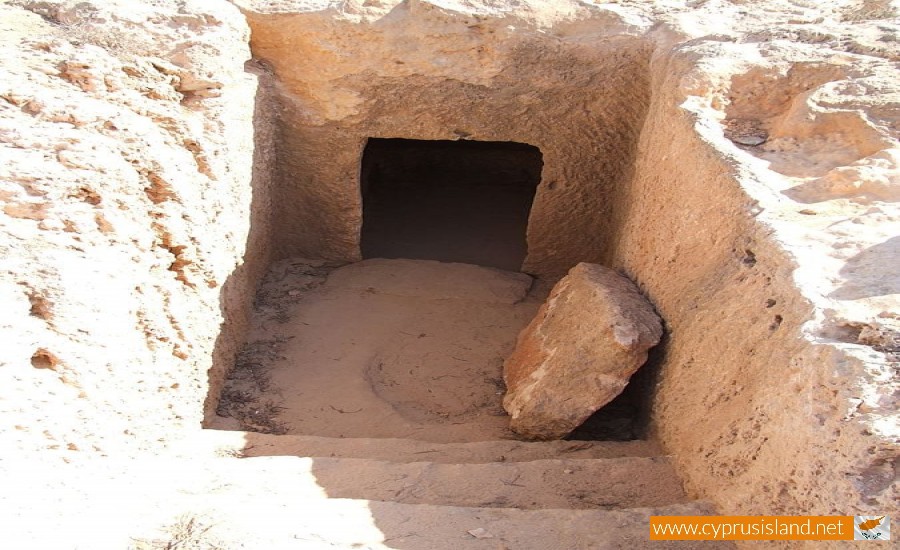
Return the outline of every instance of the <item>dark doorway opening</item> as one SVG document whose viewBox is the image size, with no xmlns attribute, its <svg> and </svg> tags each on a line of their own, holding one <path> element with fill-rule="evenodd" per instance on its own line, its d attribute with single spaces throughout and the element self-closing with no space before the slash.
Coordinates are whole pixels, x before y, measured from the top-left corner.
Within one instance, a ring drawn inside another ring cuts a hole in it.
<svg viewBox="0 0 900 550">
<path fill-rule="evenodd" d="M 668 343 L 668 335 L 664 334 L 659 344 L 650 350 L 646 363 L 637 370 L 621 394 L 596 412 L 565 438 L 569 440 L 614 440 L 621 441 L 647 439 L 652 438 L 651 421 L 653 404 L 660 377 L 660 368 L 664 361 Z"/>
<path fill-rule="evenodd" d="M 363 200 L 362 254 L 364 258 L 406 258 L 468 263 L 519 271 L 527 251 L 526 232 L 529 214 L 543 164 L 541 151 L 534 146 L 513 142 L 433 141 L 369 138 L 363 155 L 361 170 L 361 188 Z"/>
</svg>

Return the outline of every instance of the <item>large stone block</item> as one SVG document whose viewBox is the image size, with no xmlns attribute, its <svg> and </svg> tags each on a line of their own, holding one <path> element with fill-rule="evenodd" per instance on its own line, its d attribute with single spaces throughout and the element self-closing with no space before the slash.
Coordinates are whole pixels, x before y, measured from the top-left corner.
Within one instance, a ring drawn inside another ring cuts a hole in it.
<svg viewBox="0 0 900 550">
<path fill-rule="evenodd" d="M 662 336 L 662 323 L 654 309 L 630 280 L 612 270 L 596 264 L 580 263 L 554 287 L 549 298 L 529 325 L 520 334 L 516 348 L 504 364 L 504 376 L 508 391 L 502 404 L 512 418 L 510 427 L 519 434 L 532 439 L 557 439 L 565 436 L 597 410 L 622 392 L 634 372 L 646 361 L 648 349 L 657 344 Z"/>
</svg>

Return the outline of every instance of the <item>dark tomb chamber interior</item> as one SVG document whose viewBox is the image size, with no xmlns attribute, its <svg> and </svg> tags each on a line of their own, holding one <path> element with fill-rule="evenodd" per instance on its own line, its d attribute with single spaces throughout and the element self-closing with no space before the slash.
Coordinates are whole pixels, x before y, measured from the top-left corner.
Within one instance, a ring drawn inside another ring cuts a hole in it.
<svg viewBox="0 0 900 550">
<path fill-rule="evenodd" d="M 360 176 L 363 201 L 362 253 L 364 258 L 405 258 L 467 263 L 519 271 L 527 252 L 526 235 L 529 214 L 543 165 L 541 151 L 534 146 L 511 142 L 499 142 L 392 139 L 370 138 L 364 151 Z"/>
</svg>

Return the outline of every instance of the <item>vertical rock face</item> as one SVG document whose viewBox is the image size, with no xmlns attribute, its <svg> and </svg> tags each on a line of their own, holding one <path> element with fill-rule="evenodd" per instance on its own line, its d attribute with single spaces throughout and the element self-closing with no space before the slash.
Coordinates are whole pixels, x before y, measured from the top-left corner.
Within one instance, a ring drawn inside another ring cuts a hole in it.
<svg viewBox="0 0 900 550">
<path fill-rule="evenodd" d="M 657 344 L 662 336 L 661 320 L 631 281 L 612 270 L 596 264 L 579 263 L 555 286 L 549 298 L 530 325 L 520 334 L 516 349 L 504 364 L 504 376 L 508 390 L 503 406 L 512 417 L 511 426 L 515 432 L 532 439 L 553 439 L 565 436 L 594 412 L 621 393 L 633 373 L 646 361 L 648 349 Z"/>
<path fill-rule="evenodd" d="M 0 381 L 4 396 L 0 401 L 0 448 L 80 455 L 159 448 L 178 431 L 199 428 L 209 386 L 215 392 L 242 336 L 244 317 L 260 268 L 267 263 L 266 182 L 271 164 L 271 127 L 255 115 L 266 110 L 262 78 L 246 69 L 249 31 L 239 12 L 227 2 L 19 2 L 25 9 L 0 4 L 0 209 Z"/>
<path fill-rule="evenodd" d="M 638 11 L 625 11 L 614 5 L 566 1 L 528 3 L 528 9 L 515 9 L 503 2 L 325 2 L 238 0 L 251 26 L 253 52 L 273 68 L 285 98 L 279 116 L 283 139 L 278 148 L 283 169 L 276 216 L 275 254 L 352 261 L 360 259 L 361 198 L 358 179 L 361 157 L 368 138 L 517 142 L 539 148 L 544 163 L 528 221 L 528 250 L 522 271 L 541 276 L 559 277 L 579 261 L 601 262 L 611 243 L 605 228 L 611 218 L 609 197 L 627 174 L 649 99 L 647 80 L 651 49 L 645 35 L 651 21 Z"/>
</svg>

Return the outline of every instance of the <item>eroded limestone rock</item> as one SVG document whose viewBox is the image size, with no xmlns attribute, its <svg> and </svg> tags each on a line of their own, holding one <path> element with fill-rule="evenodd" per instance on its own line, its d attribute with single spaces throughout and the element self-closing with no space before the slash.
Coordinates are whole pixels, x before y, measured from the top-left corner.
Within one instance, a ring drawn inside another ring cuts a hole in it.
<svg viewBox="0 0 900 550">
<path fill-rule="evenodd" d="M 556 285 L 547 301 L 527 328 L 520 334 L 516 349 L 504 364 L 504 376 L 508 390 L 503 406 L 512 417 L 511 428 L 523 436 L 536 439 L 553 439 L 565 436 L 597 410 L 622 392 L 634 372 L 646 361 L 648 349 L 657 344 L 662 336 L 662 325 L 652 306 L 629 279 L 608 268 L 596 264 L 580 263 Z"/>
<path fill-rule="evenodd" d="M 247 70 L 249 28 L 240 13 L 226 2 L 75 2 L 58 0 L 0 5 L 0 171 L 0 357 L 1 416 L 7 428 L 0 429 L 0 447 L 26 453 L 144 452 L 161 447 L 184 427 L 199 427 L 208 395 L 215 396 L 242 338 L 252 293 L 268 261 L 268 223 L 264 216 L 270 190 L 262 186 L 273 164 L 272 123 L 255 119 L 256 110 L 270 110 L 265 78 Z M 204 93 L 198 83 L 211 73 L 216 94 Z M 216 408 L 213 396 L 207 412 Z"/>
</svg>

